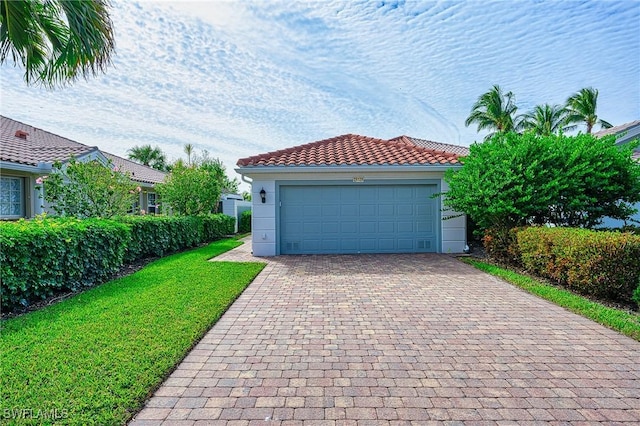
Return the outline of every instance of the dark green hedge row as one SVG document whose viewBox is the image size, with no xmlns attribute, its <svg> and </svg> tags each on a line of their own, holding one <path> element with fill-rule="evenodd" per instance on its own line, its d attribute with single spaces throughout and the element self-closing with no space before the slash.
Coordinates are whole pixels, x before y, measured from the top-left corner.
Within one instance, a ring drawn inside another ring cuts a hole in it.
<svg viewBox="0 0 640 426">
<path fill-rule="evenodd" d="M 247 210 L 242 212 L 240 218 L 238 226 L 238 232 L 241 233 L 247 233 L 251 232 L 251 221 L 252 219 L 251 210 Z"/>
<path fill-rule="evenodd" d="M 0 250 L 1 308 L 3 312 L 33 303 L 62 292 L 75 291 L 104 282 L 125 263 L 152 256 L 161 256 L 167 253 L 195 246 L 233 233 L 235 218 L 223 215 L 212 215 L 201 217 L 132 216 L 115 220 L 87 219 L 50 219 L 9 222 L 0 222 Z"/>
<path fill-rule="evenodd" d="M 41 220 L 0 223 L 0 268 L 2 293 L 1 302 L 3 311 L 49 297 L 62 291 L 75 291 L 104 280 L 121 266 L 130 232 L 127 226 L 113 221 L 94 219 L 81 220 L 73 219 Z"/>
<path fill-rule="evenodd" d="M 634 290 L 640 287 L 640 236 L 627 232 L 615 232 L 570 228 L 527 227 L 517 228 L 502 232 L 490 231 L 485 235 L 485 246 L 490 256 L 500 261 L 523 267 L 533 274 L 550 279 L 579 293 L 609 300 L 629 302 L 633 299 Z"/>
<path fill-rule="evenodd" d="M 167 253 L 198 245 L 203 242 L 212 241 L 234 233 L 234 217 L 219 214 L 205 216 L 178 216 L 174 217 L 156 216 L 125 216 L 117 220 L 130 226 L 131 232 L 131 239 L 127 247 L 125 255 L 125 262 L 131 262 L 141 258 L 162 256 Z"/>
</svg>

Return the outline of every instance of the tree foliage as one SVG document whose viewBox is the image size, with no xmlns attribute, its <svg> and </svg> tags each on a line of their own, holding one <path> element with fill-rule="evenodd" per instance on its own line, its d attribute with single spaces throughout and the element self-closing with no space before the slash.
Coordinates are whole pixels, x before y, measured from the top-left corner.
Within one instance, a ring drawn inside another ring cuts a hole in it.
<svg viewBox="0 0 640 426">
<path fill-rule="evenodd" d="M 45 200 L 51 205 L 51 209 L 59 216 L 68 216 L 81 218 L 94 217 L 110 218 L 114 216 L 126 214 L 131 208 L 141 190 L 124 174 L 115 170 L 110 164 L 106 166 L 98 161 L 80 162 L 72 158 L 65 164 L 55 163 L 51 174 L 45 178 L 41 178 L 38 182 L 44 184 Z"/>
<path fill-rule="evenodd" d="M 519 134 L 509 133 L 495 136 L 485 143 L 472 145 L 461 169 L 448 171 L 444 176 L 451 189 L 445 194 L 444 204 L 451 209 L 465 213 L 482 228 L 506 229 L 529 224 L 553 224 L 559 226 L 592 227 L 598 224 L 604 216 L 625 220 L 635 212 L 631 204 L 640 201 L 640 165 L 631 159 L 631 145 L 621 148 L 615 145 L 615 137 L 596 138 L 585 133 L 572 137 L 560 135 L 541 136 L 531 133 Z"/>
<path fill-rule="evenodd" d="M 87 78 L 105 71 L 111 63 L 111 57 L 114 51 L 114 39 L 112 23 L 109 14 L 109 0 L 75 1 L 47 0 L 0 0 L 0 63 L 4 64 L 10 57 L 15 65 L 21 65 L 25 70 L 24 78 L 27 84 L 41 84 L 49 88 L 75 81 L 80 76 Z"/>
<path fill-rule="evenodd" d="M 567 111 L 562 105 L 555 105 L 546 104 L 542 105 L 538 105 L 531 111 L 523 116 L 522 125 L 523 129 L 537 134 L 546 136 L 560 133 L 560 132 L 568 129 L 565 128 L 567 117 Z"/>
<path fill-rule="evenodd" d="M 485 130 L 493 131 L 485 138 L 485 140 L 497 133 L 503 133 L 513 131 L 519 127 L 518 118 L 516 114 L 518 108 L 515 103 L 515 95 L 511 92 L 504 93 L 500 86 L 494 85 L 489 91 L 481 95 L 475 103 L 469 116 L 464 123 L 467 127 L 476 122 L 478 131 Z"/>
<path fill-rule="evenodd" d="M 583 88 L 578 92 L 569 97 L 566 102 L 566 108 L 568 112 L 567 121 L 568 124 L 584 123 L 586 126 L 586 133 L 590 134 L 594 125 L 598 124 L 603 128 L 611 128 L 612 124 L 604 120 L 598 118 L 597 113 L 597 108 L 598 90 L 593 88 Z"/>
<path fill-rule="evenodd" d="M 187 167 L 181 162 L 177 162 L 173 167 L 171 172 L 167 177 L 164 183 L 158 184 L 156 187 L 158 192 L 164 203 L 169 204 L 172 209 L 176 214 L 183 215 L 197 215 L 215 212 L 217 207 L 220 195 L 220 187 L 219 182 L 215 175 L 210 171 L 204 168 L 198 167 Z"/>
<path fill-rule="evenodd" d="M 146 166 L 151 167 L 157 170 L 166 171 L 167 169 L 167 161 L 166 156 L 159 147 L 153 147 L 150 145 L 144 145 L 140 146 L 135 146 L 127 151 L 129 159 L 136 161 Z"/>
</svg>

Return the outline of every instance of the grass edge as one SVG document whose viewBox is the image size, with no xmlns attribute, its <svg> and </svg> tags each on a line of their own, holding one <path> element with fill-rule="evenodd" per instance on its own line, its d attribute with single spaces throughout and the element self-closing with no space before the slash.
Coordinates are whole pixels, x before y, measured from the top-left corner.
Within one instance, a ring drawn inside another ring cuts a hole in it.
<svg viewBox="0 0 640 426">
<path fill-rule="evenodd" d="M 582 316 L 635 340 L 640 342 L 640 315 L 635 315 L 623 310 L 610 307 L 589 299 L 567 290 L 550 285 L 508 269 L 475 259 L 467 258 L 459 258 L 459 260 L 493 276 L 497 277 L 531 294 L 555 304 L 569 311 Z M 611 317 L 615 317 L 618 321 L 612 321 Z"/>
</svg>

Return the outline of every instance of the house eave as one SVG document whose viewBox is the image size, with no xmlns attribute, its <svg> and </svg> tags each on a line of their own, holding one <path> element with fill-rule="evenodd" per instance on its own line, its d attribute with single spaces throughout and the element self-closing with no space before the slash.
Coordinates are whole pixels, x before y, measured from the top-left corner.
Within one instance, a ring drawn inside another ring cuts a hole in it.
<svg viewBox="0 0 640 426">
<path fill-rule="evenodd" d="M 36 174 L 50 172 L 52 169 L 52 163 L 41 162 L 37 165 L 31 165 L 20 163 L 5 161 L 0 161 L 0 169 L 4 174 L 8 171 L 16 171 Z"/>
</svg>

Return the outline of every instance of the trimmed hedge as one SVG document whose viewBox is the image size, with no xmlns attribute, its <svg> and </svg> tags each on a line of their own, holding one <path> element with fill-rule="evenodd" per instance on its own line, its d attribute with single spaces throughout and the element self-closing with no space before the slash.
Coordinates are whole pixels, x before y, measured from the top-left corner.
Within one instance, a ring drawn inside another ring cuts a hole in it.
<svg viewBox="0 0 640 426">
<path fill-rule="evenodd" d="M 116 220 L 58 218 L 11 222 L 0 222 L 0 249 L 1 307 L 3 311 L 10 310 L 36 302 L 62 292 L 75 291 L 104 282 L 125 263 L 129 263 L 142 258 L 160 256 L 233 234 L 235 218 L 220 214 L 196 217 L 134 216 L 121 217 Z"/>
<path fill-rule="evenodd" d="M 149 257 L 157 257 L 186 248 L 193 247 L 203 242 L 207 242 L 219 239 L 224 236 L 233 234 L 235 218 L 218 213 L 218 215 L 196 216 L 127 216 L 118 218 L 119 221 L 130 226 L 131 232 L 131 240 L 126 249 L 125 262 L 132 262 L 138 259 Z"/>
<path fill-rule="evenodd" d="M 252 227 L 251 226 L 252 217 L 251 210 L 246 210 L 241 213 L 241 215 L 238 227 L 238 232 L 241 233 L 247 233 L 251 232 Z"/>
<path fill-rule="evenodd" d="M 640 267 L 638 261 L 640 257 L 640 236 L 629 233 L 609 232 L 602 232 L 583 229 L 563 228 L 530 227 L 516 231 L 517 244 L 522 265 L 530 272 L 553 280 L 580 293 L 613 300 L 631 301 L 634 291 L 640 283 Z"/>
<path fill-rule="evenodd" d="M 10 222 L 0 222 L 0 268 L 2 293 L 1 304 L 3 311 L 44 299 L 63 291 L 76 291 L 103 281 L 119 269 L 123 262 L 126 245 L 130 237 L 130 230 L 126 225 L 109 220 L 91 219 L 46 219 L 41 220 Z"/>
</svg>

